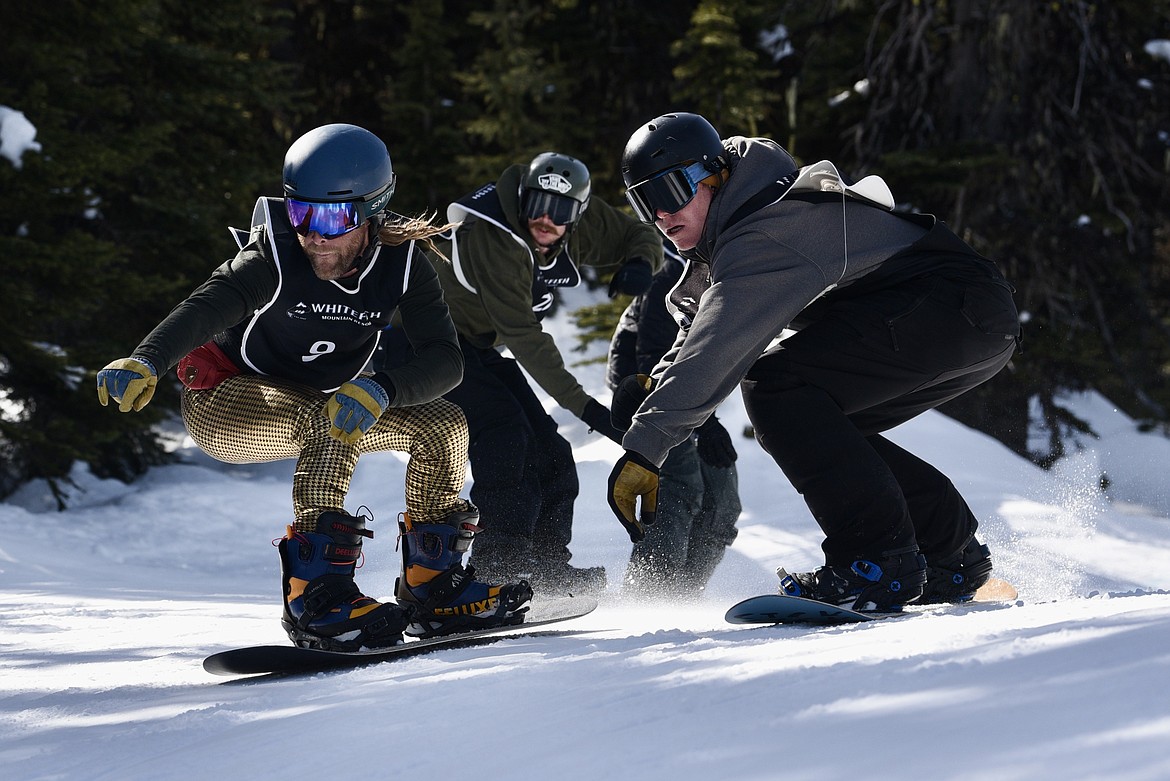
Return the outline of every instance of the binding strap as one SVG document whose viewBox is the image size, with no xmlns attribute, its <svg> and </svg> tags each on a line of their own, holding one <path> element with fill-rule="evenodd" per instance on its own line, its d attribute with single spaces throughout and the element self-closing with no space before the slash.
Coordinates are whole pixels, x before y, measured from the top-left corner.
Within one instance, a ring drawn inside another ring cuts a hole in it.
<svg viewBox="0 0 1170 781">
<path fill-rule="evenodd" d="M 327 614 L 335 607 L 354 598 L 363 596 L 351 576 L 327 574 L 314 579 L 306 586 L 302 596 L 305 611 L 297 621 L 299 629 L 306 630 L 311 622 Z"/>
<path fill-rule="evenodd" d="M 449 569 L 437 575 L 427 583 L 429 591 L 427 598 L 421 603 L 420 608 L 427 613 L 433 613 L 436 607 L 448 605 L 455 601 L 474 580 L 474 567 L 457 564 Z"/>
</svg>

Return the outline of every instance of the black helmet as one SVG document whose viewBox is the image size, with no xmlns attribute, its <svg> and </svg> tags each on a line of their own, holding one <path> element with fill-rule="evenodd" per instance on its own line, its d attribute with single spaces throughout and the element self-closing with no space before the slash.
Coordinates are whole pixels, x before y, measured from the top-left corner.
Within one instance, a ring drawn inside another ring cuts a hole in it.
<svg viewBox="0 0 1170 781">
<path fill-rule="evenodd" d="M 703 116 L 679 112 L 660 116 L 635 131 L 628 141 L 624 151 L 621 164 L 623 179 L 627 188 L 627 198 L 637 215 L 645 222 L 654 222 L 657 209 L 673 213 L 687 204 L 694 196 L 698 183 L 726 168 L 725 152 L 720 135 Z"/>
<path fill-rule="evenodd" d="M 591 192 L 590 175 L 587 167 L 580 161 L 568 155 L 552 152 L 544 152 L 533 159 L 521 180 L 519 191 L 521 216 L 527 219 L 536 219 L 546 214 L 557 225 L 573 225 L 588 206 Z"/>
<path fill-rule="evenodd" d="M 350 124 L 330 124 L 312 130 L 297 139 L 287 151 L 284 162 L 283 179 L 286 205 L 292 225 L 301 233 L 316 231 L 328 239 L 357 228 L 386 208 L 395 188 L 396 178 L 388 151 L 384 143 L 368 130 Z"/>
<path fill-rule="evenodd" d="M 695 162 L 702 162 L 708 171 L 715 173 L 725 168 L 724 149 L 720 135 L 704 117 L 694 114 L 681 112 L 662 115 L 636 130 L 628 141 L 623 154 L 621 166 L 625 185 L 630 187 L 671 169 Z"/>
</svg>

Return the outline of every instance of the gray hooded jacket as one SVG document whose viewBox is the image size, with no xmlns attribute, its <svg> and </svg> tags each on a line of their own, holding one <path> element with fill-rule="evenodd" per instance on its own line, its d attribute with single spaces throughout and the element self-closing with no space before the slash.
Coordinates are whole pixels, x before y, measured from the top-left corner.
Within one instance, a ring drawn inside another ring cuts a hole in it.
<svg viewBox="0 0 1170 781">
<path fill-rule="evenodd" d="M 670 449 L 688 436 L 727 398 L 760 355 L 812 302 L 831 292 L 836 293 L 880 269 L 884 263 L 925 235 L 933 217 L 920 224 L 891 213 L 893 202 L 884 182 L 871 176 L 848 188 L 828 162 L 805 167 L 783 198 L 741 217 L 736 212 L 758 193 L 798 169 L 794 161 L 780 146 L 768 139 L 735 137 L 723 141 L 729 157 L 730 176 L 714 195 L 699 246 L 685 253 L 689 266 L 671 296 L 673 311 L 682 328 L 674 345 L 655 368 L 656 387 L 641 407 L 622 444 L 660 466 Z M 955 238 L 956 249 L 971 251 Z"/>
</svg>

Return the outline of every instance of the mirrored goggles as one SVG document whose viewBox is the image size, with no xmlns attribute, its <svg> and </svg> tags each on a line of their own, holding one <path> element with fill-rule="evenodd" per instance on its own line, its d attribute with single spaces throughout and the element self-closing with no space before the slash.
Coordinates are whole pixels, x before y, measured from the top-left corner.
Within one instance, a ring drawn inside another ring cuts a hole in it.
<svg viewBox="0 0 1170 781">
<path fill-rule="evenodd" d="M 643 222 L 655 223 L 659 211 L 673 214 L 690 202 L 696 193 L 699 183 L 713 174 L 701 161 L 687 166 L 671 169 L 653 178 L 626 189 L 626 197 L 638 218 Z"/>
<path fill-rule="evenodd" d="M 582 212 L 582 205 L 580 201 L 568 196 L 537 189 L 525 189 L 521 201 L 521 216 L 528 220 L 534 220 L 546 215 L 555 225 L 562 226 L 569 225 L 576 222 Z"/>
<path fill-rule="evenodd" d="M 355 202 L 345 202 L 327 203 L 303 201 L 285 197 L 286 211 L 293 228 L 299 235 L 306 236 L 311 232 L 315 232 L 326 239 L 332 239 L 346 234 L 360 227 L 365 221 L 360 204 Z"/>
</svg>

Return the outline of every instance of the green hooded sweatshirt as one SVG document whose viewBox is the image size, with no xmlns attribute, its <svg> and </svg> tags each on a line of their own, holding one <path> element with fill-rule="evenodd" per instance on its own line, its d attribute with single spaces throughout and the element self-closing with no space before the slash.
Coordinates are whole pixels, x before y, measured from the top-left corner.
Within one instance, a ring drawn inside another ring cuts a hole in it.
<svg viewBox="0 0 1170 781">
<path fill-rule="evenodd" d="M 533 307 L 534 262 L 548 262 L 538 251 L 519 209 L 519 184 L 528 167 L 514 164 L 504 171 L 495 185 L 507 224 L 507 230 L 487 220 L 469 215 L 456 234 L 457 255 L 449 242 L 437 242 L 441 251 L 455 263 L 431 255 L 458 333 L 470 343 L 479 348 L 506 346 L 532 378 L 563 408 L 580 417 L 590 397 L 567 368 L 553 337 L 544 331 Z M 657 269 L 663 261 L 661 237 L 653 225 L 644 224 L 593 196 L 575 227 L 568 233 L 567 252 L 578 267 L 616 268 L 630 259 L 641 258 Z"/>
</svg>

